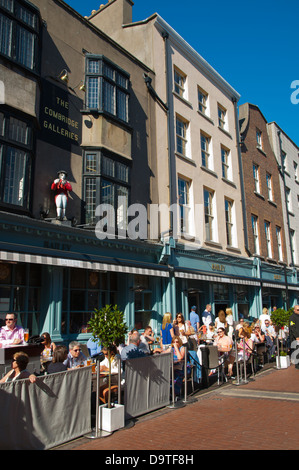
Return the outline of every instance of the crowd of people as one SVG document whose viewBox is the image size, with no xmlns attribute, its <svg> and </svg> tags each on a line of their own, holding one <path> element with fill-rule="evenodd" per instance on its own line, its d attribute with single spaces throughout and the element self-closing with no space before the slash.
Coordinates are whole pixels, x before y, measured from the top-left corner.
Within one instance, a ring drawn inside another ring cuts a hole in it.
<svg viewBox="0 0 299 470">
<path fill-rule="evenodd" d="M 270 360 L 275 354 L 277 332 L 273 325 L 267 308 L 264 308 L 262 314 L 251 322 L 241 316 L 238 322 L 234 322 L 232 309 L 220 310 L 215 320 L 212 312 L 212 307 L 208 303 L 200 318 L 195 305 L 191 309 L 188 321 L 180 311 L 173 320 L 171 312 L 164 313 L 160 333 L 155 337 L 151 326 L 147 326 L 141 335 L 137 328 L 129 332 L 127 342 L 119 345 L 112 345 L 109 349 L 103 348 L 92 337 L 87 344 L 90 359 L 83 353 L 81 345 L 78 341 L 72 341 L 68 348 L 63 345 L 56 345 L 51 339 L 49 333 L 45 332 L 41 334 L 41 344 L 43 348 L 41 355 L 41 374 L 51 374 L 91 364 L 90 358 L 102 352 L 104 359 L 101 363 L 100 368 L 101 372 L 109 371 L 108 356 L 110 360 L 110 370 L 116 375 L 120 364 L 123 372 L 126 360 L 153 354 L 161 354 L 173 352 L 175 377 L 175 393 L 179 394 L 183 379 L 183 371 L 185 354 L 188 349 L 195 349 L 202 343 L 217 346 L 220 356 L 224 357 L 228 372 L 228 377 L 233 377 L 233 365 L 237 361 L 249 358 L 254 349 L 254 345 L 258 343 L 265 343 Z M 0 331 L 0 347 L 10 344 L 17 345 L 22 344 L 24 340 L 24 329 L 16 325 L 17 317 L 14 313 L 7 313 L 5 320 L 5 324 Z M 29 358 L 25 352 L 18 352 L 13 355 L 12 369 L 0 380 L 0 384 L 22 378 L 28 378 L 32 382 L 36 382 L 36 375 L 29 373 L 27 369 Z M 280 338 L 283 342 L 288 335 L 287 327 L 284 327 L 284 336 Z M 299 306 L 295 306 L 294 313 L 299 317 Z M 234 346 L 234 340 L 237 340 L 237 351 Z"/>
</svg>

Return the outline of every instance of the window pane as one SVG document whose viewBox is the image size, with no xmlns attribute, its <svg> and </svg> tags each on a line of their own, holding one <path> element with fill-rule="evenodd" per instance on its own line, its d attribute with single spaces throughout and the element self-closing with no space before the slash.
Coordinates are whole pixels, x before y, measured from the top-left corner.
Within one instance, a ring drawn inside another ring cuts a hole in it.
<svg viewBox="0 0 299 470">
<path fill-rule="evenodd" d="M 129 177 L 128 178 L 129 172 L 129 168 L 124 164 L 120 163 L 116 163 L 116 178 L 126 183 L 128 183 Z"/>
<path fill-rule="evenodd" d="M 13 0 L 0 0 L 0 5 L 9 11 L 13 12 Z"/>
<path fill-rule="evenodd" d="M 89 77 L 87 81 L 87 105 L 89 108 L 96 109 L 98 108 L 98 104 L 99 100 L 98 101 L 99 93 L 99 78 Z"/>
<path fill-rule="evenodd" d="M 105 80 L 103 82 L 103 109 L 108 112 L 112 114 L 115 114 L 115 89 L 114 85 L 111 84 Z"/>
<path fill-rule="evenodd" d="M 35 14 L 28 10 L 24 8 L 20 5 L 17 5 L 17 12 L 16 16 L 28 25 L 35 29 L 36 29 L 37 23 L 37 17 Z"/>
<path fill-rule="evenodd" d="M 128 95 L 120 90 L 118 88 L 117 90 L 117 109 L 116 113 L 118 118 L 122 119 L 122 120 L 127 122 L 128 121 L 127 110 Z"/>
<path fill-rule="evenodd" d="M 114 197 L 113 184 L 110 182 L 106 180 L 102 179 L 101 184 L 101 204 L 109 204 L 113 206 L 114 206 Z"/>
<path fill-rule="evenodd" d="M 19 120 L 12 117 L 10 117 L 9 124 L 9 139 L 13 141 L 27 145 L 28 143 L 28 128 L 27 123 Z"/>
<path fill-rule="evenodd" d="M 86 178 L 85 181 L 85 192 L 86 214 L 86 224 L 93 223 L 96 207 L 96 179 L 92 178 Z"/>
<path fill-rule="evenodd" d="M 88 173 L 96 173 L 97 171 L 97 155 L 95 154 L 86 154 L 85 161 L 85 172 Z"/>
<path fill-rule="evenodd" d="M 88 63 L 88 73 L 99 73 L 99 61 L 97 60 L 89 60 Z"/>
<path fill-rule="evenodd" d="M 25 173 L 29 165 L 29 161 L 28 154 L 22 151 L 8 147 L 5 162 L 5 172 L 4 195 L 3 200 L 5 203 L 17 205 L 21 206 L 24 205 L 25 177 Z"/>
<path fill-rule="evenodd" d="M 34 55 L 35 35 L 29 32 L 21 27 L 17 26 L 16 39 L 16 60 L 23 65 L 31 69 L 35 68 L 34 67 Z"/>
<path fill-rule="evenodd" d="M 12 32 L 12 21 L 1 14 L 0 15 L 0 52 L 10 57 L 11 57 Z"/>
<path fill-rule="evenodd" d="M 114 177 L 114 170 L 115 162 L 111 159 L 104 156 L 102 156 L 102 174 L 107 176 Z"/>
</svg>

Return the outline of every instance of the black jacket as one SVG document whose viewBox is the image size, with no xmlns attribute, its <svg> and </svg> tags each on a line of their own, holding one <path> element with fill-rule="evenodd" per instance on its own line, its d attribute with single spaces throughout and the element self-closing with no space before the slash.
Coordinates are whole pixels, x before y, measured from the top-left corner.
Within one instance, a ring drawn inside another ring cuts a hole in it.
<svg viewBox="0 0 299 470">
<path fill-rule="evenodd" d="M 290 317 L 289 322 L 290 320 L 290 340 L 291 342 L 295 340 L 297 338 L 299 338 L 299 315 L 295 313 L 293 313 Z"/>
</svg>

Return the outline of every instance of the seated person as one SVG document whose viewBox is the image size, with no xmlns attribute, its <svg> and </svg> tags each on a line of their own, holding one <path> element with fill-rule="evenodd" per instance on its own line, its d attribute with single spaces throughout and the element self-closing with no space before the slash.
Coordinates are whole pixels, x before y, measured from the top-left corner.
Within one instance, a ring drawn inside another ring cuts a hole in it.
<svg viewBox="0 0 299 470">
<path fill-rule="evenodd" d="M 57 345 L 53 353 L 53 357 L 52 361 L 48 366 L 47 373 L 50 374 L 61 372 L 67 370 L 67 366 L 64 363 L 67 359 L 68 354 L 67 349 L 67 347 L 63 345 Z"/>
<path fill-rule="evenodd" d="M 265 336 L 261 330 L 260 326 L 256 325 L 251 335 L 251 339 L 253 342 L 254 343 L 261 343 L 265 341 Z"/>
<path fill-rule="evenodd" d="M 87 344 L 88 351 L 91 358 L 94 356 L 98 355 L 101 352 L 102 348 L 100 344 L 99 346 L 98 340 L 94 339 L 96 338 L 91 337 L 88 341 Z"/>
<path fill-rule="evenodd" d="M 184 375 L 184 361 L 186 350 L 181 339 L 178 335 L 173 336 L 171 346 L 167 350 L 163 350 L 162 353 L 168 353 L 173 351 L 174 369 L 174 391 L 176 396 L 180 396 L 181 388 L 183 383 Z"/>
<path fill-rule="evenodd" d="M 271 325 L 269 320 L 265 318 L 263 332 L 265 335 L 265 339 L 268 349 L 268 355 L 269 359 L 274 356 L 276 347 L 275 344 L 276 333 L 274 328 L 273 325 Z"/>
<path fill-rule="evenodd" d="M 140 357 L 145 357 L 146 354 L 139 347 L 141 340 L 140 341 L 140 336 L 138 332 L 135 332 L 130 335 L 129 340 L 129 344 L 122 349 L 121 354 L 121 360 L 123 361 L 127 361 L 125 360 L 130 359 Z"/>
<path fill-rule="evenodd" d="M 21 379 L 24 379 L 29 378 L 30 374 L 31 373 L 27 370 L 27 366 L 29 362 L 29 358 L 27 354 L 23 352 L 18 352 L 13 355 L 12 365 L 12 369 L 0 380 L 0 383 L 5 383 Z"/>
<path fill-rule="evenodd" d="M 152 330 L 151 326 L 147 326 L 144 331 L 140 338 L 141 342 L 140 343 L 139 348 L 145 352 L 145 354 L 151 354 L 152 350 L 151 352 L 150 344 L 151 346 L 153 344 L 155 340 Z"/>
<path fill-rule="evenodd" d="M 82 353 L 80 345 L 80 343 L 76 341 L 72 341 L 69 345 L 69 352 L 67 356 L 67 359 L 62 364 L 66 365 L 67 369 L 71 369 L 76 368 L 87 365 L 87 360 L 86 356 Z"/>
<path fill-rule="evenodd" d="M 215 326 L 214 323 L 210 323 L 207 330 L 205 337 L 205 339 L 207 343 L 212 343 L 215 339 L 217 336 L 217 334 L 215 330 Z"/>
<path fill-rule="evenodd" d="M 117 347 L 113 345 L 109 347 L 110 353 L 110 358 L 111 374 L 113 374 L 111 377 L 111 385 L 118 385 L 118 381 L 119 363 L 118 358 L 120 357 L 117 351 Z M 108 348 L 104 347 L 103 346 L 102 351 L 105 357 L 105 358 L 100 364 L 100 372 L 109 372 L 109 367 Z M 107 377 L 101 378 L 100 392 L 100 396 L 103 396 L 103 391 L 107 388 L 109 379 L 107 374 Z"/>
<path fill-rule="evenodd" d="M 228 373 L 229 377 L 232 377 L 233 366 L 235 358 L 234 353 L 232 350 L 233 343 L 231 338 L 225 334 L 225 330 L 222 326 L 217 329 L 217 335 L 214 341 L 214 346 L 217 346 L 220 356 L 224 356 L 225 359 L 228 366 Z"/>
<path fill-rule="evenodd" d="M 7 313 L 5 319 L 6 325 L 1 328 L 0 333 L 0 343 L 2 346 L 14 344 L 16 345 L 24 343 L 24 329 L 16 325 L 17 319 L 17 315 L 14 313 Z"/>
<path fill-rule="evenodd" d="M 251 337 L 251 332 L 250 328 L 245 327 L 239 330 L 239 338 L 242 340 L 237 344 L 238 354 L 238 361 L 244 359 L 244 343 L 245 345 L 245 359 L 248 360 L 250 356 L 253 351 L 254 346 Z"/>
</svg>

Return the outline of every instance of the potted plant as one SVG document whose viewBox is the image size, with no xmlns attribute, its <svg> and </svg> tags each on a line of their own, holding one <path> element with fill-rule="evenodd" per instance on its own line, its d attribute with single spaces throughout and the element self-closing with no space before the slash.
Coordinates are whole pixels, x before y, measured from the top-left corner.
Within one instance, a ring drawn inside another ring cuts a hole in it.
<svg viewBox="0 0 299 470">
<path fill-rule="evenodd" d="M 290 366 L 290 358 L 286 351 L 282 351 L 284 350 L 280 351 L 280 358 L 279 356 L 280 363 L 280 368 L 286 368 Z M 277 366 L 279 366 L 278 361 L 278 356 L 277 359 Z"/>
<path fill-rule="evenodd" d="M 279 336 L 280 331 L 284 329 L 285 327 L 289 325 L 289 319 L 292 313 L 292 309 L 291 309 L 287 311 L 282 308 L 278 308 L 280 309 L 277 309 L 271 313 L 271 320 Z M 276 357 L 277 368 L 285 368 L 289 366 L 290 364 L 289 356 L 288 356 L 287 352 L 283 351 L 283 342 L 282 345 L 282 351 L 280 351 L 280 355 Z"/>
<path fill-rule="evenodd" d="M 90 331 L 95 339 L 102 347 L 106 347 L 108 351 L 108 361 L 109 365 L 108 380 L 108 403 L 100 406 L 100 428 L 106 431 L 111 432 L 117 429 L 124 426 L 124 406 L 119 404 L 115 405 L 111 403 L 111 367 L 110 348 L 113 344 L 116 345 L 123 341 L 128 329 L 124 321 L 124 314 L 117 306 L 107 305 L 99 310 L 95 309 L 91 319 L 88 323 Z"/>
</svg>

